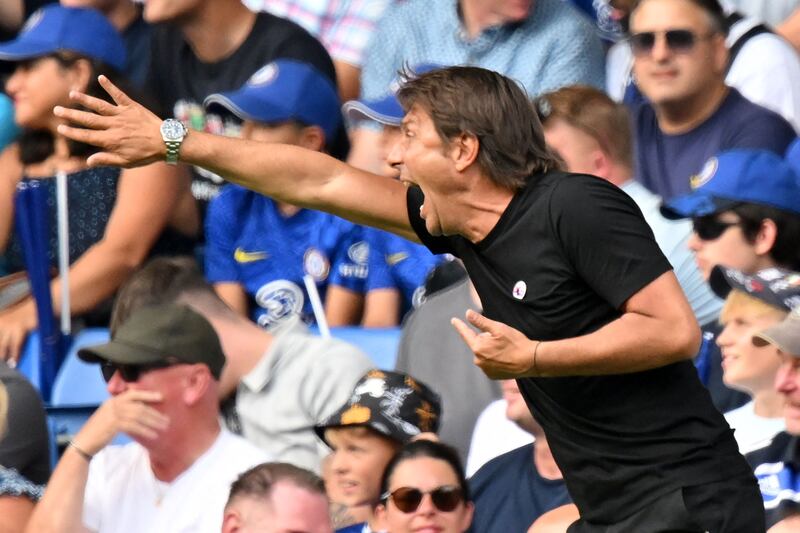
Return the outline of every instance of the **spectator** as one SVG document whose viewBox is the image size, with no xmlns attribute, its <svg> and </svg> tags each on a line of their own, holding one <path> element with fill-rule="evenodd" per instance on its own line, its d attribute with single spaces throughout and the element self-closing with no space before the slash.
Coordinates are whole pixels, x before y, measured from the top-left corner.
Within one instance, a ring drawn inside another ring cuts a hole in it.
<svg viewBox="0 0 800 533">
<path fill-rule="evenodd" d="M 514 380 L 503 380 L 503 394 L 507 404 L 506 417 L 536 439 L 533 443 L 527 444 L 493 459 L 483 466 L 468 481 L 475 509 L 471 531 L 478 533 L 503 533 L 513 531 L 524 531 L 543 514 L 557 507 L 571 502 L 561 473 L 550 450 L 543 430 L 533 417 Z M 496 434 L 495 439 L 504 439 L 504 434 Z"/>
<path fill-rule="evenodd" d="M 603 88 L 603 48 L 591 22 L 569 4 L 560 0 L 542 0 L 515 2 L 504 0 L 465 0 L 432 3 L 427 0 L 406 0 L 389 6 L 376 28 L 365 55 L 361 81 L 361 99 L 372 100 L 382 97 L 400 69 L 407 65 L 433 64 L 479 66 L 499 72 L 517 81 L 532 96 L 566 85 L 584 83 Z M 376 160 L 379 133 L 375 129 L 361 128 L 355 132 L 350 162 L 356 166 L 374 171 L 379 170 L 381 162 Z"/>
<path fill-rule="evenodd" d="M 779 267 L 800 271 L 800 250 L 795 244 L 800 241 L 800 206 L 796 201 L 800 194 L 800 179 L 785 162 L 773 154 L 763 150 L 730 150 L 709 159 L 700 173 L 692 177 L 694 192 L 665 203 L 661 210 L 667 218 L 691 218 L 694 231 L 688 245 L 695 252 L 698 266 L 707 279 L 714 265 L 720 265 L 751 274 L 768 267 Z"/>
<path fill-rule="evenodd" d="M 377 515 L 386 525 L 389 533 L 410 533 L 426 529 L 443 533 L 462 533 L 469 528 L 473 513 L 473 505 L 460 461 L 455 450 L 444 444 L 427 440 L 419 440 L 406 445 L 396 453 L 387 466 L 381 482 L 381 502 L 376 511 Z"/>
<path fill-rule="evenodd" d="M 325 483 L 336 514 L 344 515 L 337 526 L 342 533 L 356 533 L 380 531 L 373 512 L 381 497 L 381 475 L 392 456 L 405 444 L 422 433 L 436 433 L 439 426 L 441 407 L 438 395 L 426 386 L 409 375 L 386 371 L 374 370 L 364 375 L 356 385 L 349 400 L 327 420 L 315 428 L 318 434 L 333 450 L 327 466 Z"/>
<path fill-rule="evenodd" d="M 758 346 L 771 344 L 777 347 L 781 362 L 775 384 L 777 390 L 785 400 L 783 411 L 786 425 L 786 431 L 777 435 L 769 445 L 746 456 L 753 467 L 760 486 L 766 512 L 766 524 L 770 533 L 795 531 L 800 522 L 800 491 L 796 482 L 800 474 L 800 447 L 797 442 L 800 437 L 800 335 L 800 302 L 796 297 L 787 303 L 795 304 L 794 310 L 782 323 L 773 326 L 754 336 L 752 342 Z M 800 281 L 800 275 L 794 273 L 787 281 L 796 287 Z"/>
<path fill-rule="evenodd" d="M 201 315 L 210 323 L 219 337 L 226 355 L 227 363 L 221 375 L 219 389 L 220 399 L 232 401 L 234 406 L 231 427 L 240 431 L 245 438 L 260 447 L 277 460 L 294 464 L 313 471 L 319 471 L 321 460 L 329 451 L 319 441 L 312 427 L 325 421 L 349 397 L 356 382 L 374 364 L 354 347 L 336 339 L 312 335 L 301 326 L 289 328 L 274 336 L 227 307 L 204 278 L 191 258 L 182 258 L 158 258 L 149 263 L 123 286 L 115 304 L 111 327 L 112 338 L 135 310 L 143 306 L 175 302 L 188 306 Z"/>
<path fill-rule="evenodd" d="M 785 429 L 782 410 L 782 399 L 774 387 L 775 380 L 780 361 L 775 346 L 754 346 L 751 340 L 754 334 L 781 321 L 788 315 L 789 307 L 782 301 L 792 292 L 785 290 L 789 285 L 791 272 L 772 268 L 760 271 L 753 276 L 746 276 L 733 269 L 715 269 L 712 279 L 712 284 L 721 296 L 727 296 L 720 318 L 723 328 L 716 340 L 722 351 L 723 379 L 728 386 L 745 392 L 752 398 L 750 402 L 726 414 L 726 419 L 735 433 L 740 452 L 744 454 L 768 444 L 775 435 Z"/>
<path fill-rule="evenodd" d="M 502 380 L 503 397 L 490 403 L 480 414 L 476 420 L 469 445 L 469 452 L 465 466 L 465 473 L 469 479 L 482 467 L 494 458 L 533 442 L 534 438 L 533 434 L 523 429 L 509 418 L 508 413 L 510 405 L 506 398 L 510 381 Z"/>
<path fill-rule="evenodd" d="M 53 105 L 70 105 L 69 91 L 80 89 L 99 97 L 105 96 L 97 81 L 99 73 L 115 79 L 125 61 L 125 47 L 119 35 L 103 16 L 91 9 L 66 8 L 54 3 L 31 17 L 25 30 L 16 40 L 0 45 L 0 59 L 16 62 L 16 69 L 5 86 L 15 102 L 15 119 L 25 132 L 20 140 L 6 149 L 0 156 L 0 250 L 7 271 L 13 273 L 24 269 L 20 236 L 13 229 L 15 189 L 19 183 L 34 180 L 47 189 L 50 235 L 47 245 L 49 263 L 54 270 L 57 264 L 56 184 L 53 174 L 59 170 L 66 172 L 68 179 L 69 217 L 70 302 L 72 315 L 83 316 L 94 325 L 107 325 L 108 300 L 127 277 L 150 253 L 190 251 L 197 228 L 197 216 L 189 195 L 188 182 L 174 168 L 162 163 L 127 170 L 109 167 L 88 168 L 85 159 L 94 150 L 88 146 L 68 140 L 56 131 L 61 121 L 52 115 Z M 0 313 L 0 359 L 16 361 L 27 333 L 38 326 L 34 298 L 26 298 L 19 304 Z M 57 314 L 60 310 L 61 296 L 59 280 L 52 283 L 52 301 Z"/>
<path fill-rule="evenodd" d="M 648 100 L 636 107 L 633 118 L 636 150 L 636 178 L 652 191 L 667 200 L 690 191 L 689 176 L 697 173 L 708 158 L 720 151 L 737 148 L 766 149 L 782 155 L 795 135 L 792 126 L 778 115 L 747 100 L 735 89 L 725 85 L 725 74 L 729 58 L 725 42 L 726 18 L 717 3 L 703 0 L 642 0 L 632 14 L 630 23 L 633 69 L 639 89 Z"/>
<path fill-rule="evenodd" d="M 294 59 L 311 64 L 333 82 L 335 78 L 334 66 L 323 46 L 303 29 L 294 23 L 267 13 L 253 13 L 239 0 L 209 0 L 186 2 L 176 2 L 172 0 L 148 0 L 144 5 L 144 20 L 157 25 L 152 36 L 150 71 L 146 88 L 157 99 L 161 114 L 175 118 L 191 129 L 232 136 L 239 135 L 239 120 L 226 120 L 203 109 L 203 100 L 210 94 L 238 89 L 262 66 L 278 58 Z M 204 216 L 207 203 L 217 195 L 223 183 L 222 178 L 208 171 L 194 168 L 192 189 Z"/>
<path fill-rule="evenodd" d="M 758 19 L 743 15 L 744 11 L 732 9 L 726 1 L 704 0 L 703 4 L 716 11 L 725 8 L 724 17 L 727 32 L 724 40 L 730 54 L 725 70 L 725 84 L 736 89 L 747 99 L 779 114 L 791 124 L 796 131 L 800 131 L 800 58 L 791 46 Z M 637 103 L 642 97 L 631 75 L 632 54 L 630 40 L 621 40 L 611 47 L 607 56 L 606 87 L 612 97 L 620 102 L 625 98 L 626 103 Z M 614 0 L 613 3 L 619 7 L 621 16 L 627 17 L 639 0 Z"/>
<path fill-rule="evenodd" d="M 318 2 L 311 0 L 243 0 L 251 9 L 268 11 L 275 15 L 289 19 L 302 26 L 321 41 L 332 57 L 336 71 L 339 91 L 343 100 L 355 99 L 359 93 L 359 81 L 363 60 L 364 50 L 378 20 L 392 0 L 339 0 L 335 2 Z"/>
<path fill-rule="evenodd" d="M 241 438 L 221 429 L 219 424 L 218 387 L 225 358 L 217 336 L 209 323 L 187 307 L 169 304 L 142 308 L 121 326 L 110 343 L 81 349 L 77 355 L 88 362 L 99 363 L 112 397 L 93 414 L 71 442 L 56 468 L 29 526 L 30 531 L 78 531 L 82 528 L 97 531 L 119 526 L 128 531 L 220 531 L 230 484 L 239 473 L 269 458 L 266 454 Z M 108 446 L 118 433 L 127 433 L 135 442 L 122 446 Z"/>
<path fill-rule="evenodd" d="M 0 514 L 3 518 L 0 522 L 0 531 L 4 533 L 15 533 L 23 531 L 36 503 L 42 495 L 49 473 L 48 435 L 45 423 L 45 415 L 41 400 L 32 385 L 21 375 L 0 361 Z"/>
<path fill-rule="evenodd" d="M 234 309 L 266 328 L 274 327 L 297 314 L 310 324 L 315 321 L 311 298 L 304 288 L 304 275 L 311 275 L 324 304 L 329 325 L 336 326 L 359 323 L 363 303 L 364 282 L 367 276 L 367 245 L 363 240 L 363 228 L 336 216 L 275 201 L 237 185 L 228 185 L 210 205 L 206 222 L 206 275 L 222 298 Z M 283 59 L 264 65 L 237 91 L 211 95 L 204 101 L 210 113 L 231 113 L 243 121 L 241 134 L 243 138 L 260 142 L 290 144 L 321 152 L 329 151 L 342 121 L 336 89 L 324 75 L 306 63 Z"/>
<path fill-rule="evenodd" d="M 500 388 L 497 382 L 489 379 L 473 362 L 473 355 L 455 331 L 449 325 L 450 317 L 463 315 L 465 309 L 481 310 L 481 306 L 475 287 L 465 278 L 431 296 L 409 315 L 403 327 L 396 363 L 396 370 L 416 376 L 430 384 L 442 396 L 442 402 L 449 408 L 442 414 L 440 434 L 443 441 L 452 444 L 462 458 L 466 459 L 470 453 L 470 441 L 477 419 L 485 407 L 500 396 Z"/>
<path fill-rule="evenodd" d="M 132 0 L 60 0 L 61 5 L 68 7 L 86 7 L 95 9 L 101 12 L 117 30 L 121 35 L 125 43 L 127 54 L 126 66 L 124 71 L 125 76 L 139 86 L 143 86 L 149 68 L 151 35 L 152 27 L 143 20 L 141 4 L 137 3 Z"/>
<path fill-rule="evenodd" d="M 329 533 L 333 532 L 328 513 L 328 504 L 323 481 L 311 472 L 286 463 L 263 463 L 241 474 L 231 487 L 230 494 L 225 510 L 222 533 L 230 533 L 252 531 L 262 533 L 300 532 L 307 533 Z"/>
<path fill-rule="evenodd" d="M 715 264 L 751 274 L 768 267 L 800 268 L 800 256 L 796 244 L 800 238 L 800 208 L 794 200 L 800 192 L 800 180 L 780 158 L 766 151 L 733 150 L 710 159 L 699 174 L 691 179 L 696 188 L 690 195 L 676 199 L 662 207 L 662 213 L 669 218 L 692 218 L 693 233 L 688 242 L 689 248 L 694 252 L 698 267 L 707 280 Z M 722 381 L 721 357 L 718 349 L 701 350 L 696 364 L 711 389 L 715 404 L 722 413 L 745 404 L 741 396 L 727 395 L 715 385 Z M 706 327 L 703 347 L 707 348 L 719 331 L 719 327 Z"/>
<path fill-rule="evenodd" d="M 391 327 L 400 324 L 409 311 L 419 306 L 425 297 L 425 281 L 432 270 L 445 259 L 434 255 L 425 247 L 385 231 L 365 227 L 365 237 L 370 249 L 362 325 L 366 327 Z M 388 153 L 400 135 L 400 126 L 404 112 L 393 92 L 377 100 L 367 101 L 347 101 L 343 107 L 351 123 L 356 124 L 362 120 L 370 120 L 380 125 L 382 129 L 380 145 L 384 174 L 399 179 L 399 170 L 387 162 Z M 419 65 L 410 69 L 409 73 L 420 74 L 435 69 L 435 65 Z M 402 80 L 396 80 L 391 87 L 399 86 Z"/>
</svg>

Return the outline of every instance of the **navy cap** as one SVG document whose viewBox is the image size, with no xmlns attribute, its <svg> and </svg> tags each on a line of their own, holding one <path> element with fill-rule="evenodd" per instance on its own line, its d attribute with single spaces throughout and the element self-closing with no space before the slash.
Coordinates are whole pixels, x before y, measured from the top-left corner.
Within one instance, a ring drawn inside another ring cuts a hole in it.
<svg viewBox="0 0 800 533">
<path fill-rule="evenodd" d="M 0 60 L 19 61 L 31 59 L 63 51 L 70 51 L 94 59 L 99 60 L 121 72 L 126 66 L 126 48 L 122 37 L 106 18 L 98 11 L 88 8 L 68 8 L 54 3 L 36 11 L 28 19 L 16 39 L 0 44 Z"/>
<path fill-rule="evenodd" d="M 763 150 L 730 150 L 708 160 L 699 174 L 691 177 L 693 192 L 676 198 L 662 205 L 661 212 L 666 218 L 675 219 L 707 216 L 726 210 L 739 203 L 748 203 L 765 205 L 800 215 L 800 178 L 787 162 L 774 153 Z"/>
<path fill-rule="evenodd" d="M 218 106 L 232 113 L 241 119 L 270 124 L 296 120 L 309 125 L 316 125 L 324 131 L 328 145 L 334 140 L 342 120 L 337 89 L 329 79 L 309 64 L 293 60 L 279 59 L 266 65 L 253 74 L 244 86 L 235 91 L 212 94 L 205 99 L 204 104 L 209 111 Z"/>
<path fill-rule="evenodd" d="M 382 98 L 373 100 L 352 100 L 345 103 L 342 109 L 349 120 L 370 119 L 388 126 L 400 126 L 405 112 L 395 95 L 401 86 L 407 80 L 399 78 L 393 81 L 389 88 L 390 93 Z M 411 69 L 413 77 L 442 67 L 441 65 L 431 64 L 421 64 Z"/>
<path fill-rule="evenodd" d="M 715 266 L 709 279 L 710 288 L 721 298 L 726 298 L 732 289 L 738 290 L 762 301 L 767 304 L 788 312 L 800 304 L 800 273 L 776 267 L 763 269 L 752 275 L 747 275 L 735 269 Z"/>
</svg>

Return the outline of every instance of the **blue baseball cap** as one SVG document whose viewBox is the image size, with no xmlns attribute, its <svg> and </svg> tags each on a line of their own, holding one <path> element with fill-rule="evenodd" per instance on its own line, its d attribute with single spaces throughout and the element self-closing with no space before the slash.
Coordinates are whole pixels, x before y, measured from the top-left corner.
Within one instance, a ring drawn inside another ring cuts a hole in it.
<svg viewBox="0 0 800 533">
<path fill-rule="evenodd" d="M 787 162 L 774 153 L 764 150 L 731 150 L 710 158 L 699 173 L 690 179 L 694 192 L 676 198 L 662 205 L 661 212 L 666 218 L 675 219 L 700 217 L 714 214 L 729 209 L 740 203 L 762 204 L 800 215 L 800 178 Z"/>
<path fill-rule="evenodd" d="M 349 120 L 371 119 L 381 124 L 391 126 L 400 126 L 405 113 L 395 94 L 406 80 L 402 78 L 396 78 L 389 87 L 390 93 L 382 98 L 373 100 L 352 100 L 345 103 L 342 109 Z M 417 76 L 442 67 L 436 64 L 421 64 L 411 69 L 412 76 Z"/>
<path fill-rule="evenodd" d="M 794 171 L 800 175 L 800 138 L 796 138 L 790 145 L 785 154 L 785 159 L 789 165 L 793 168 Z"/>
<path fill-rule="evenodd" d="M 280 59 L 263 66 L 238 90 L 229 92 L 212 94 L 205 99 L 204 104 L 209 111 L 219 106 L 241 119 L 270 124 L 296 120 L 306 124 L 319 126 L 325 133 L 326 143 L 330 144 L 335 138 L 342 121 L 339 98 L 336 87 L 329 79 L 309 64 L 289 59 Z"/>
<path fill-rule="evenodd" d="M 123 71 L 126 64 L 126 47 L 120 34 L 100 12 L 89 8 L 68 8 L 54 3 L 36 11 L 28 19 L 16 39 L 0 44 L 0 60 L 11 61 L 20 61 L 32 59 L 62 51 L 69 51 L 103 62 L 119 71 Z"/>
</svg>

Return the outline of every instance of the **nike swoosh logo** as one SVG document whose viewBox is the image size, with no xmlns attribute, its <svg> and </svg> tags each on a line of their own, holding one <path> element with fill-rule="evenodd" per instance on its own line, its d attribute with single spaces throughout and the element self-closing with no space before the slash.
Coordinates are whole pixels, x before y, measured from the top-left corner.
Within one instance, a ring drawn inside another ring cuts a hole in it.
<svg viewBox="0 0 800 533">
<path fill-rule="evenodd" d="M 409 257 L 407 252 L 399 252 L 393 254 L 387 255 L 385 258 L 388 265 L 393 266 L 401 262 Z"/>
<path fill-rule="evenodd" d="M 258 261 L 266 259 L 269 255 L 265 252 L 248 252 L 241 248 L 237 248 L 234 253 L 234 260 L 239 263 L 249 263 Z"/>
</svg>

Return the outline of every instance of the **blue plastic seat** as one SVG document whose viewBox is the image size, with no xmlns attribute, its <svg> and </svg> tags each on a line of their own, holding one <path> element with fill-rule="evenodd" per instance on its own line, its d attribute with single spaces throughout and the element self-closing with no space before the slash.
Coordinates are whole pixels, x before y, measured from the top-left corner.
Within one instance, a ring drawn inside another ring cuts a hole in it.
<svg viewBox="0 0 800 533">
<path fill-rule="evenodd" d="M 392 328 L 366 328 L 351 326 L 330 328 L 331 336 L 357 346 L 368 355 L 379 369 L 390 370 L 394 369 L 402 330 L 398 327 Z"/>
<path fill-rule="evenodd" d="M 24 344 L 17 364 L 16 369 L 29 380 L 38 391 L 41 391 L 40 354 L 38 331 L 35 330 L 30 332 Z"/>
<path fill-rule="evenodd" d="M 109 398 L 105 382 L 97 364 L 88 364 L 79 359 L 77 355 L 78 350 L 83 347 L 109 342 L 109 330 L 102 328 L 91 328 L 82 331 L 76 335 L 55 380 L 52 391 L 50 403 L 47 407 L 50 444 L 51 463 L 55 465 L 60 453 L 69 441 L 79 430 L 99 405 Z"/>
</svg>

